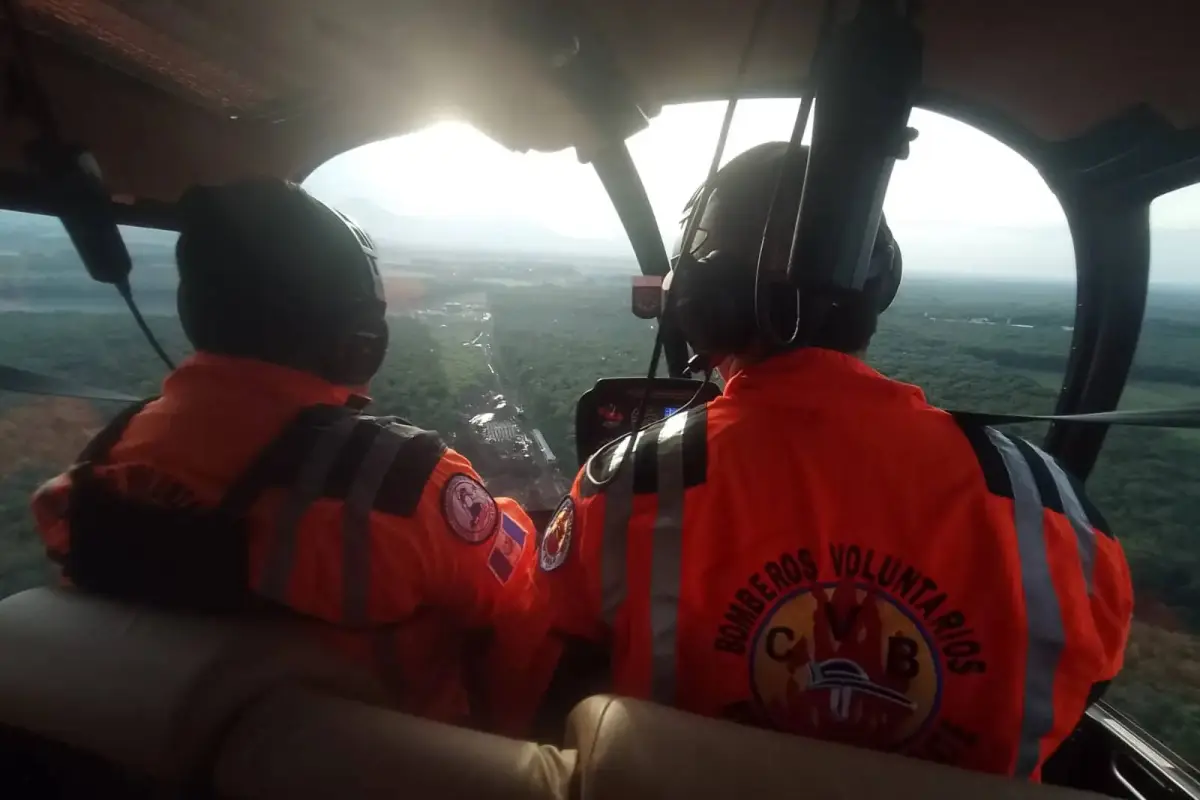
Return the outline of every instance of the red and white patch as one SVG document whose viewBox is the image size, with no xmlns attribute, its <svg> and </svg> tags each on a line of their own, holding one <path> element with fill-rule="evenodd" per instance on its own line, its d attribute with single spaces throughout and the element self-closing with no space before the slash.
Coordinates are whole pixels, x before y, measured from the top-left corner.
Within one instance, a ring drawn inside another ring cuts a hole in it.
<svg viewBox="0 0 1200 800">
<path fill-rule="evenodd" d="M 557 508 L 542 537 L 538 554 L 540 568 L 547 572 L 557 569 L 565 562 L 570 547 L 575 520 L 575 506 L 571 496 L 566 496 Z"/>
<path fill-rule="evenodd" d="M 471 476 L 460 473 L 454 475 L 447 481 L 442 494 L 442 511 L 448 525 L 455 534 L 468 543 L 475 544 L 483 543 L 495 534 L 500 522 L 500 513 L 495 501 L 485 487 Z"/>
</svg>

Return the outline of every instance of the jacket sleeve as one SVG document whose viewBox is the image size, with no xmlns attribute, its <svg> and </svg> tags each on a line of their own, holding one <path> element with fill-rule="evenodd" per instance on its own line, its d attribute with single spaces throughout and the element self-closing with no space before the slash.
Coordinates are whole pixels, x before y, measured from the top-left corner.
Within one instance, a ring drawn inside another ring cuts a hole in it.
<svg viewBox="0 0 1200 800">
<path fill-rule="evenodd" d="M 1056 686 L 1070 687 L 1065 696 L 1080 696 L 1077 690 L 1083 687 L 1094 701 L 1120 670 L 1132 623 L 1133 593 L 1128 564 L 1121 546 L 1097 508 L 1089 501 L 1080 481 L 1068 472 L 1056 458 L 1027 441 L 989 428 L 962 427 L 980 463 L 989 491 L 1012 498 L 1015 510 L 1019 500 L 1029 509 L 1042 506 L 1041 544 L 1045 552 L 1028 565 L 1033 572 L 1024 574 L 1026 554 L 1020 554 L 1018 580 L 1039 584 L 1028 613 L 1038 614 L 1039 624 L 1030 628 L 1044 647 L 1058 649 Z M 1022 534 L 1022 519 L 1014 517 L 1018 541 Z M 1053 595 L 1044 590 L 1046 578 L 1053 586 Z M 1064 714 L 1074 716 L 1074 708 L 1063 708 Z"/>
<path fill-rule="evenodd" d="M 70 476 L 66 473 L 62 473 L 45 482 L 35 490 L 31 500 L 31 509 L 36 527 L 51 560 L 61 561 L 69 546 L 69 536 L 66 515 L 67 502 L 70 490 Z"/>
<path fill-rule="evenodd" d="M 1103 688 L 1121 672 L 1132 623 L 1134 599 L 1130 570 L 1122 546 L 1099 511 L 1086 495 L 1080 482 L 1058 465 L 1061 510 L 1046 509 L 1047 542 L 1055 583 L 1058 587 L 1068 642 L 1077 643 L 1076 658 L 1069 661 L 1080 671 L 1077 680 L 1093 685 L 1092 701 L 1103 695 Z"/>
<path fill-rule="evenodd" d="M 1124 665 L 1124 656 L 1131 630 L 1134 608 L 1134 596 L 1131 573 L 1123 548 L 1098 510 L 1089 501 L 1079 488 L 1078 494 L 1091 522 L 1094 546 L 1090 600 L 1092 615 L 1105 659 L 1103 680 L 1112 680 L 1118 675 Z"/>
<path fill-rule="evenodd" d="M 423 604 L 440 610 L 464 630 L 476 632 L 463 666 L 471 688 L 474 723 L 489 730 L 518 737 L 526 731 L 558 658 L 549 635 L 548 608 L 533 582 L 538 540 L 531 519 L 514 499 L 492 497 L 467 459 L 451 449 L 446 451 L 424 487 L 417 511 L 411 519 L 384 517 L 374 529 L 372 569 L 379 579 L 372 582 L 378 620 L 385 621 L 401 618 Z"/>
<path fill-rule="evenodd" d="M 608 691 L 610 687 L 610 631 L 601 618 L 600 571 L 604 506 L 603 493 L 586 496 L 581 492 L 582 470 L 570 492 L 560 503 L 538 542 L 535 574 L 535 592 L 543 628 L 548 628 L 531 672 L 534 677 L 522 720 L 526 735 L 543 742 L 560 743 L 562 721 L 577 703 L 588 696 Z"/>
<path fill-rule="evenodd" d="M 580 638 L 592 642 L 605 642 L 610 633 L 602 618 L 601 575 L 605 497 L 602 492 L 584 493 L 581 489 L 584 479 L 582 469 L 573 484 L 570 493 L 561 501 L 540 540 L 536 578 L 539 590 L 552 608 L 552 630 L 560 636 Z"/>
<path fill-rule="evenodd" d="M 535 532 L 531 521 L 519 504 L 508 498 L 493 499 L 469 461 L 453 450 L 446 450 L 425 485 L 416 511 L 411 518 L 376 514 L 372 532 L 372 616 L 383 623 L 403 619 L 419 604 L 439 608 L 464 627 L 486 627 L 531 612 L 533 605 L 531 573 L 535 562 Z"/>
<path fill-rule="evenodd" d="M 1097 560 L 1094 580 L 1097 588 L 1092 600 L 1093 615 L 1108 658 L 1108 680 L 1113 680 L 1123 667 L 1125 651 L 1130 633 L 1133 613 L 1133 594 L 1130 571 L 1122 548 L 1115 538 L 1097 539 Z"/>
</svg>

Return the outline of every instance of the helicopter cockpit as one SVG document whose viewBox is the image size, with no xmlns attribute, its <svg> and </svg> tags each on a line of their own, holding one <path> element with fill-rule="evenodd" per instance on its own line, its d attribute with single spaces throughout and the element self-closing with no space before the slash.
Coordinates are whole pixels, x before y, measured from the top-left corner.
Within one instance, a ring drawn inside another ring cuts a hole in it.
<svg viewBox="0 0 1200 800">
<path fill-rule="evenodd" d="M 670 3 L 498 2 L 302 4 L 221 0 L 163 6 L 120 0 L 8 0 L 0 56 L 9 66 L 7 126 L 0 136 L 0 208 L 58 217 L 92 279 L 116 287 L 164 360 L 171 362 L 132 300 L 130 256 L 118 225 L 171 231 L 176 200 L 188 185 L 262 173 L 302 180 L 339 152 L 422 127 L 448 109 L 512 151 L 575 150 L 609 195 L 638 264 L 628 303 L 646 327 L 646 376 L 602 378 L 575 405 L 573 471 L 587 456 L 638 427 L 715 396 L 718 386 L 695 378 L 686 344 L 660 302 L 670 260 L 628 140 L 671 103 L 731 97 L 711 169 L 719 165 L 738 98 L 801 97 L 791 140 L 798 145 L 813 117 L 813 162 L 820 165 L 798 208 L 782 208 L 764 235 L 773 245 L 820 251 L 828 286 L 861 287 L 863 242 L 877 222 L 894 162 L 907 154 L 914 106 L 972 123 L 1017 151 L 1038 170 L 1066 213 L 1078 277 L 1065 371 L 1052 413 L 956 412 L 986 424 L 1047 423 L 1044 448 L 1083 479 L 1093 470 L 1110 424 L 1196 428 L 1196 408 L 1118 412 L 1146 308 L 1151 200 L 1200 181 L 1200 60 L 1191 41 L 1200 16 L 1183 2 L 1058 4 L 780 0 L 682 9 Z M 1041 785 L 1020 783 L 904 758 L 740 727 L 622 698 L 595 696 L 573 709 L 555 745 L 518 741 L 422 721 L 391 711 L 375 681 L 316 650 L 278 619 L 216 620 L 137 607 L 39 587 L 0 600 L 0 774 L 14 796 L 185 795 L 236 797 L 726 797 L 738 793 L 832 797 L 880 795 L 1018 797 L 1200 797 L 1200 783 L 1187 763 L 1108 703 L 1097 703 L 1045 769 Z M 542 465 L 557 460 L 541 431 L 521 434 L 524 410 L 511 394 L 462 422 L 480 437 L 535 449 Z M 1 367 L 0 390 L 110 402 L 138 397 L 24 369 Z M 449 297 L 431 322 L 470 338 L 491 313 Z M 515 484 L 538 482 L 530 514 L 543 526 L 566 487 L 543 472 L 508 475 Z M 805 204 L 821 204 L 828 235 L 817 235 Z M 844 35 L 840 63 L 827 47 Z"/>
</svg>

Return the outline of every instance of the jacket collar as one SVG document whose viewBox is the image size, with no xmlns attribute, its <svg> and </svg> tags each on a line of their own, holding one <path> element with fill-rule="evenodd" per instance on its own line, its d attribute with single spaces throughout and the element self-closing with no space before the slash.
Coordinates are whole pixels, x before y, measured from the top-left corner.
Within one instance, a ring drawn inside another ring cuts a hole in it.
<svg viewBox="0 0 1200 800">
<path fill-rule="evenodd" d="M 169 403 L 233 404 L 246 409 L 269 408 L 277 412 L 319 404 L 346 405 L 357 395 L 353 389 L 333 384 L 309 373 L 261 361 L 199 352 L 185 360 L 163 381 L 162 396 Z"/>
<path fill-rule="evenodd" d="M 856 402 L 874 400 L 881 402 L 897 402 L 915 406 L 927 406 L 925 397 L 920 388 L 887 378 L 855 356 L 820 348 L 805 348 L 774 356 L 746 367 L 731 378 L 726 385 L 723 396 L 740 402 L 761 403 L 802 407 L 832 403 L 845 403 L 849 397 Z"/>
</svg>

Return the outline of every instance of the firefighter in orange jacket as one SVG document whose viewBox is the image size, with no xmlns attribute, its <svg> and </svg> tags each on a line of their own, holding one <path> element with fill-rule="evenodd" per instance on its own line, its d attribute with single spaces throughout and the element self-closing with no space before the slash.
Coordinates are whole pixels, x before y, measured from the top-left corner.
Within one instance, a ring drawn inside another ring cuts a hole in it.
<svg viewBox="0 0 1200 800">
<path fill-rule="evenodd" d="M 711 187 L 691 252 L 676 258 L 668 289 L 688 342 L 728 379 L 722 396 L 706 406 L 682 411 L 597 453 L 586 464 L 543 535 L 539 557 L 543 581 L 553 595 L 558 633 L 610 643 L 615 691 L 706 715 L 993 772 L 1038 779 L 1042 766 L 1120 669 L 1132 614 L 1132 587 L 1122 548 L 1078 485 L 1053 458 L 1027 442 L 991 429 L 960 427 L 950 415 L 928 404 L 919 388 L 884 378 L 861 360 L 877 321 L 899 287 L 900 255 L 885 222 L 880 228 L 865 292 L 844 299 L 818 329 L 815 346 L 768 354 L 755 328 L 755 267 L 775 178 L 784 169 L 781 192 L 798 192 L 803 181 L 804 157 L 784 168 L 785 143 L 767 143 L 732 159 Z"/>
<path fill-rule="evenodd" d="M 192 188 L 181 201 L 181 233 L 177 244 L 179 320 L 197 352 L 164 380 L 161 396 L 127 410 L 92 441 L 74 468 L 38 489 L 32 507 L 49 553 L 76 587 L 128 600 L 185 608 L 230 610 L 265 602 L 324 623 L 313 627 L 333 645 L 376 664 L 406 710 L 437 719 L 507 729 L 513 720 L 483 719 L 487 685 L 477 666 L 517 674 L 535 550 L 532 524 L 516 501 L 492 498 L 470 463 L 437 436 L 397 418 L 364 416 L 362 391 L 382 364 L 388 341 L 385 300 L 372 241 L 348 219 L 288 182 L 254 179 L 229 186 Z"/>
</svg>

